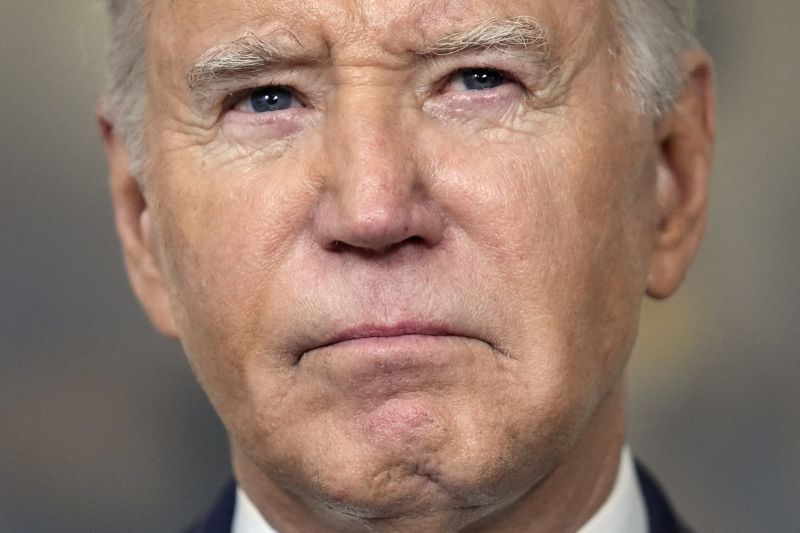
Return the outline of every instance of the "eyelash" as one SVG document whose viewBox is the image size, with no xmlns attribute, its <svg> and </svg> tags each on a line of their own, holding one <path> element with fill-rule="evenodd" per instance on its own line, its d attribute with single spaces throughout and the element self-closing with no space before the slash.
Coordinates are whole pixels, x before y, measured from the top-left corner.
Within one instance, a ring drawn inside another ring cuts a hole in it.
<svg viewBox="0 0 800 533">
<path fill-rule="evenodd" d="M 453 82 L 456 76 L 462 75 L 471 71 L 484 71 L 498 75 L 503 79 L 503 83 L 499 85 L 485 90 L 497 89 L 509 84 L 513 84 L 519 87 L 524 87 L 523 83 L 514 75 L 505 70 L 492 67 L 478 66 L 468 66 L 456 70 L 449 73 L 438 82 L 433 85 L 434 89 L 430 95 L 443 94 L 444 89 Z M 266 88 L 272 87 L 285 89 L 290 92 L 304 108 L 310 107 L 306 99 L 302 94 L 290 85 L 275 83 L 266 83 L 254 87 L 246 88 L 233 92 L 226 97 L 223 103 L 223 111 L 227 112 L 232 110 L 254 94 Z M 479 90 L 473 91 L 468 90 L 460 92 L 484 92 Z"/>
<path fill-rule="evenodd" d="M 463 75 L 469 72 L 475 72 L 482 71 L 498 75 L 502 78 L 504 83 L 492 88 L 496 88 L 510 83 L 513 84 L 520 85 L 519 80 L 512 74 L 501 69 L 491 67 L 472 66 L 461 68 L 447 75 L 442 81 L 438 91 L 440 91 L 449 84 L 453 82 L 454 78 L 459 75 Z"/>
<path fill-rule="evenodd" d="M 224 98 L 221 109 L 225 112 L 230 111 L 259 91 L 269 88 L 280 88 L 289 91 L 301 103 L 303 107 L 309 107 L 301 93 L 290 85 L 275 83 L 264 83 L 257 86 L 245 88 L 230 93 Z"/>
</svg>

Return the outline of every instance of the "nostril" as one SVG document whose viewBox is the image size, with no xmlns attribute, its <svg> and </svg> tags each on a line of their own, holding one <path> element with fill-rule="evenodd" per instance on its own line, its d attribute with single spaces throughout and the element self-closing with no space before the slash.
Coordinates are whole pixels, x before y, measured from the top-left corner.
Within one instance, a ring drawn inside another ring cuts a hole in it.
<svg viewBox="0 0 800 533">
<path fill-rule="evenodd" d="M 434 246 L 442 239 L 443 222 L 438 212 L 420 197 L 410 194 L 401 198 L 391 195 L 368 195 L 365 199 L 357 194 L 337 193 L 337 196 L 326 196 L 315 212 L 313 222 L 314 240 L 325 249 L 337 253 L 347 253 L 357 251 L 365 251 L 380 254 L 384 254 L 410 245 L 414 248 L 428 248 Z"/>
<path fill-rule="evenodd" d="M 390 245 L 385 248 L 384 252 L 388 252 L 395 251 L 410 245 L 417 246 L 426 246 L 428 241 L 423 237 L 419 235 L 412 235 L 412 236 Z"/>
<path fill-rule="evenodd" d="M 352 245 L 345 241 L 339 240 L 332 240 L 328 248 L 331 251 L 338 253 L 345 252 L 351 250 L 357 249 L 360 247 Z"/>
<path fill-rule="evenodd" d="M 413 235 L 401 241 L 379 247 L 373 246 L 369 247 L 359 246 L 340 240 L 331 240 L 327 248 L 328 250 L 338 253 L 352 251 L 362 253 L 366 253 L 367 255 L 391 253 L 409 245 L 422 246 L 427 246 L 428 242 L 423 236 L 417 235 Z"/>
</svg>

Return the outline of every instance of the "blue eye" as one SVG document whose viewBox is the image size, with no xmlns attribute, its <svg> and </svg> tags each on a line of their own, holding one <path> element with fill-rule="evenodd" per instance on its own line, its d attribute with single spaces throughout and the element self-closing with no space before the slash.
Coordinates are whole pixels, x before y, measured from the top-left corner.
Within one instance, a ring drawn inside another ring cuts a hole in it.
<svg viewBox="0 0 800 533">
<path fill-rule="evenodd" d="M 264 113 L 284 110 L 295 106 L 296 100 L 292 92 L 286 88 L 275 86 L 270 86 L 255 91 L 246 98 L 247 107 L 253 112 L 258 113 Z"/>
<path fill-rule="evenodd" d="M 467 69 L 459 72 L 456 76 L 460 78 L 459 83 L 463 88 L 463 90 L 476 91 L 491 89 L 504 84 L 510 80 L 503 74 L 495 70 L 487 69 Z"/>
</svg>

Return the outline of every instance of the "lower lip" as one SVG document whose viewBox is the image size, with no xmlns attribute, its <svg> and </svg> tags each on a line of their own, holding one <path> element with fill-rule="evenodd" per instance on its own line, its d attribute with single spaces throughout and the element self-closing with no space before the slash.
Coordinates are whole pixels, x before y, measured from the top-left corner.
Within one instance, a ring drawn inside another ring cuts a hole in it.
<svg viewBox="0 0 800 533">
<path fill-rule="evenodd" d="M 443 347 L 457 343 L 473 340 L 465 337 L 450 335 L 404 334 L 403 335 L 381 336 L 375 336 L 343 340 L 308 352 L 309 354 L 322 353 L 339 357 L 352 357 L 382 360 L 396 357 L 418 355 L 424 361 L 432 355 L 441 351 Z"/>
<path fill-rule="evenodd" d="M 333 349 L 356 347 L 362 348 L 377 347 L 382 347 L 398 345 L 412 345 L 415 343 L 425 343 L 434 340 L 444 340 L 450 338 L 456 338 L 456 336 L 448 335 L 414 334 L 400 334 L 402 335 L 371 336 L 349 339 L 333 343 L 323 348 L 335 348 Z"/>
<path fill-rule="evenodd" d="M 363 387 L 370 383 L 381 383 L 390 389 L 403 383 L 422 382 L 439 379 L 453 372 L 456 367 L 468 364 L 472 356 L 475 343 L 482 343 L 476 339 L 450 335 L 429 335 L 408 334 L 404 335 L 350 339 L 312 350 L 303 355 L 300 364 L 310 369 L 324 369 L 325 377 L 342 384 L 358 384 Z"/>
</svg>

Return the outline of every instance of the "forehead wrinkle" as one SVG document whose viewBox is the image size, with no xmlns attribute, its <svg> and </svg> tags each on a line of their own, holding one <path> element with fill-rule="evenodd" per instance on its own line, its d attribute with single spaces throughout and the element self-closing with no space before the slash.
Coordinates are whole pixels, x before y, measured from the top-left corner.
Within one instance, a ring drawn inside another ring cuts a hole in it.
<svg viewBox="0 0 800 533">
<path fill-rule="evenodd" d="M 198 101 L 205 100 L 203 92 L 211 93 L 215 88 L 224 89 L 224 81 L 253 78 L 281 68 L 313 64 L 328 64 L 341 53 L 349 60 L 374 60 L 388 53 L 397 59 L 412 60 L 414 56 L 430 59 L 471 51 L 516 49 L 528 52 L 534 61 L 556 61 L 550 57 L 554 47 L 551 37 L 558 34 L 564 21 L 549 15 L 550 4 L 543 4 L 545 19 L 556 27 L 547 27 L 536 17 L 511 14 L 504 16 L 495 9 L 491 16 L 469 20 L 477 13 L 458 0 L 405 1 L 402 10 L 396 5 L 389 7 L 373 0 L 342 0 L 337 9 L 329 5 L 330 11 L 313 10 L 300 20 L 274 13 L 283 25 L 265 35 L 257 35 L 251 31 L 230 42 L 212 47 L 200 56 L 186 72 L 185 83 Z M 306 49 L 289 27 L 302 31 L 302 36 L 318 35 L 311 50 Z M 457 16 L 444 15 L 457 5 L 466 9 Z M 247 4 L 263 4 L 262 0 L 247 0 Z M 578 12 L 585 13 L 589 7 L 584 5 Z M 182 5 L 187 6 L 193 0 L 183 0 Z M 508 6 L 497 5 L 504 12 Z"/>
<path fill-rule="evenodd" d="M 350 48 L 352 44 L 360 43 L 363 52 L 371 45 L 377 53 L 388 52 L 395 55 L 401 55 L 418 45 L 425 30 L 424 26 L 433 19 L 448 19 L 443 14 L 448 12 L 453 0 L 393 0 L 389 2 L 382 0 L 338 0 L 336 10 L 331 6 L 330 16 L 325 19 L 333 23 L 334 32 L 325 32 L 332 49 Z M 454 0 L 458 2 L 465 2 L 470 0 Z"/>
<path fill-rule="evenodd" d="M 342 0 L 346 10 L 346 23 L 332 43 L 337 49 L 343 44 L 350 45 L 356 42 L 375 45 L 382 50 L 398 56 L 408 54 L 429 58 L 473 50 L 521 49 L 547 60 L 551 50 L 549 33 L 538 19 L 518 11 L 524 7 L 464 0 L 397 0 L 388 5 L 380 0 Z M 367 47 L 362 47 L 360 52 L 365 52 Z"/>
</svg>

